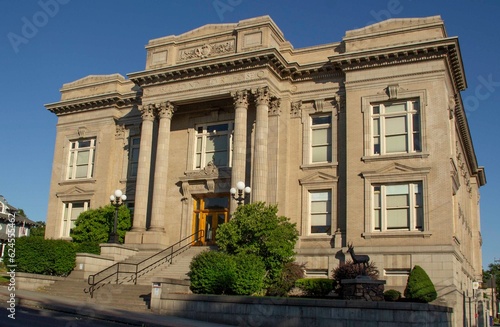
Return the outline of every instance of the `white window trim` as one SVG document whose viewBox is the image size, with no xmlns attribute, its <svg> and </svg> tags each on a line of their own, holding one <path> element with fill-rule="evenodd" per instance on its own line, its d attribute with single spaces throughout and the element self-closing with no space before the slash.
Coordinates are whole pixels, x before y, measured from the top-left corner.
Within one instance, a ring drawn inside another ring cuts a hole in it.
<svg viewBox="0 0 500 327">
<path fill-rule="evenodd" d="M 314 105 L 309 105 L 305 103 L 302 108 L 301 123 L 302 121 L 302 136 L 303 134 L 302 142 L 302 162 L 301 169 L 304 170 L 324 168 L 335 168 L 338 166 L 337 157 L 338 159 L 337 150 L 337 131 L 338 121 L 334 111 L 333 105 L 331 105 L 328 101 L 324 101 L 321 110 L 316 110 Z M 312 116 L 331 115 L 331 162 L 324 162 L 312 163 Z"/>
<path fill-rule="evenodd" d="M 327 237 L 330 238 L 334 234 L 337 227 L 337 191 L 338 177 L 319 172 L 317 172 L 299 181 L 302 187 L 302 199 L 301 206 L 302 210 L 301 214 L 300 231 L 301 236 L 309 238 L 323 238 Z M 310 212 L 310 193 L 316 191 L 331 191 L 331 221 L 330 223 L 331 229 L 330 233 L 311 233 Z"/>
<path fill-rule="evenodd" d="M 232 166 L 233 139 L 234 121 L 215 121 L 217 122 L 212 122 L 197 124 L 194 129 L 194 142 L 193 161 L 192 170 L 201 170 L 207 166 L 211 161 L 207 160 L 206 151 L 206 138 L 213 135 L 214 136 L 218 134 L 227 135 L 228 147 L 228 159 L 227 166 L 219 166 L 214 163 L 218 168 L 223 167 L 223 168 Z M 199 127 L 202 127 L 205 132 L 202 133 L 202 145 L 201 154 L 200 167 L 196 167 L 197 142 L 199 135 L 197 131 Z M 228 130 L 219 132 L 211 133 L 205 128 L 210 125 L 222 125 L 224 124 L 228 124 Z"/>
<path fill-rule="evenodd" d="M 427 179 L 430 169 L 426 167 L 422 168 L 413 168 L 397 164 L 391 164 L 391 165 L 376 172 L 361 172 L 364 179 L 364 192 L 365 196 L 364 201 L 364 209 L 365 226 L 362 236 L 367 239 L 378 237 L 406 237 L 410 236 L 421 237 L 429 237 L 432 235 L 430 221 L 430 217 L 428 189 L 428 183 Z M 376 231 L 374 227 L 373 210 L 373 184 L 381 184 L 385 185 L 390 184 L 407 183 L 418 182 L 422 183 L 422 190 L 423 212 L 424 216 L 422 230 L 398 230 Z"/>
<path fill-rule="evenodd" d="M 76 203 L 84 203 L 84 207 L 82 212 L 89 210 L 90 206 L 90 200 L 86 199 L 85 200 L 65 201 L 62 204 L 62 209 L 61 230 L 61 237 L 64 238 L 70 239 L 70 232 L 71 226 L 70 222 L 72 221 L 71 216 L 66 217 L 67 209 L 71 212 L 73 204 Z M 66 224 L 64 223 L 67 222 Z"/>
<path fill-rule="evenodd" d="M 92 179 L 95 173 L 94 168 L 96 167 L 95 160 L 96 157 L 97 139 L 95 136 L 91 136 L 83 138 L 74 140 L 69 140 L 68 149 L 66 169 L 66 180 L 71 181 L 76 181 L 88 179 Z M 87 147 L 90 149 L 89 158 L 86 177 L 76 178 L 76 157 L 74 162 L 73 167 L 70 167 L 71 158 L 74 153 L 79 153 L 78 149 L 72 149 L 72 144 L 75 142 L 83 141 L 87 140 L 91 141 L 91 146 Z M 69 175 L 71 170 L 71 176 Z"/>
<path fill-rule="evenodd" d="M 361 159 L 365 162 L 384 160 L 402 159 L 409 158 L 424 158 L 428 157 L 426 135 L 426 126 L 427 90 L 409 90 L 399 89 L 397 99 L 389 99 L 386 94 L 379 94 L 362 97 L 362 106 L 361 110 L 363 114 L 364 138 L 364 152 Z M 420 106 L 420 134 L 421 150 L 417 152 L 392 153 L 386 154 L 373 154 L 372 137 L 372 104 L 410 101 L 414 100 L 418 101 Z"/>
</svg>

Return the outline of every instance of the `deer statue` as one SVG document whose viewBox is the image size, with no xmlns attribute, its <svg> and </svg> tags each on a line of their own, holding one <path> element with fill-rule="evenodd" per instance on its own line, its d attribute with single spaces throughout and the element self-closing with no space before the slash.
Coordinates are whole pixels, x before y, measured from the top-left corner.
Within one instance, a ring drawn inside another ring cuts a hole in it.
<svg viewBox="0 0 500 327">
<path fill-rule="evenodd" d="M 348 248 L 347 252 L 350 254 L 352 259 L 355 264 L 363 264 L 363 273 L 365 273 L 367 266 L 368 268 L 369 261 L 370 259 L 368 255 L 356 255 L 354 251 L 354 247 L 353 247 L 352 243 L 348 243 Z"/>
</svg>

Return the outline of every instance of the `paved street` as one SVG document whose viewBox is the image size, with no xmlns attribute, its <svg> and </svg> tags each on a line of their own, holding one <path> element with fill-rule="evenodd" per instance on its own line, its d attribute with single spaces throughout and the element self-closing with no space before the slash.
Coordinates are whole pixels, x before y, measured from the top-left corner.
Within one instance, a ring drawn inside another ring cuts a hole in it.
<svg viewBox="0 0 500 327">
<path fill-rule="evenodd" d="M 74 314 L 43 309 L 20 306 L 16 308 L 15 320 L 8 317 L 8 311 L 1 312 L 0 321 L 0 326 L 5 327 L 33 326 L 42 327 L 82 327 L 84 326 L 113 327 L 135 326 L 118 322 L 113 322 L 96 319 L 92 319 L 88 317 L 82 317 Z"/>
</svg>

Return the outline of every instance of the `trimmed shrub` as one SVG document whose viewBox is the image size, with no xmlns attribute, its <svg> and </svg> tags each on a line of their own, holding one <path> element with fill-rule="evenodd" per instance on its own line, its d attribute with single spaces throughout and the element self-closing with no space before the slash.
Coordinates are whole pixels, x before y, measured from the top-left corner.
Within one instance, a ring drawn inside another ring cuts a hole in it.
<svg viewBox="0 0 500 327">
<path fill-rule="evenodd" d="M 217 251 L 205 251 L 195 256 L 191 262 L 189 275 L 191 282 L 190 288 L 193 293 L 198 294 L 231 294 L 232 292 L 231 287 L 236 274 L 236 264 L 234 258 L 230 255 L 226 253 Z"/>
<path fill-rule="evenodd" d="M 264 263 L 258 256 L 251 254 L 245 254 L 241 253 L 233 257 L 236 265 L 235 275 L 232 281 L 231 288 L 232 293 L 238 295 L 251 295 L 261 291 L 264 287 L 264 280 L 266 275 L 266 271 Z"/>
<path fill-rule="evenodd" d="M 99 243 L 91 242 L 85 242 L 81 243 L 72 243 L 74 244 L 76 253 L 88 253 L 95 254 L 99 255 L 101 250 Z"/>
<path fill-rule="evenodd" d="M 369 262 L 365 272 L 363 270 L 363 265 L 354 263 L 349 260 L 344 263 L 339 265 L 338 267 L 333 270 L 333 278 L 339 285 L 341 280 L 346 279 L 353 279 L 365 273 L 369 277 L 376 280 L 378 277 L 379 273 L 377 268 L 373 262 Z"/>
<path fill-rule="evenodd" d="M 305 265 L 294 262 L 291 262 L 284 265 L 279 276 L 273 280 L 273 283 L 268 287 L 267 291 L 267 295 L 272 296 L 287 296 L 290 291 L 294 286 L 296 281 L 299 279 L 304 278 L 304 271 Z"/>
<path fill-rule="evenodd" d="M 393 302 L 398 301 L 401 297 L 401 292 L 398 291 L 393 289 L 389 289 L 391 290 L 388 290 L 383 293 L 385 301 L 389 301 Z"/>
<path fill-rule="evenodd" d="M 333 279 L 323 278 L 304 278 L 296 280 L 295 286 L 299 288 L 304 292 L 306 296 L 315 297 L 324 297 L 330 293 L 334 289 L 335 283 Z"/>
<path fill-rule="evenodd" d="M 434 285 L 424 269 L 417 265 L 415 265 L 413 269 L 412 269 L 408 278 L 406 287 L 404 293 L 405 298 L 406 298 L 413 302 L 421 302 L 426 303 L 434 301 L 437 297 L 437 293 L 435 289 Z"/>
<path fill-rule="evenodd" d="M 46 240 L 42 237 L 22 237 L 16 239 L 15 248 L 15 255 L 14 262 L 11 262 L 7 255 L 3 258 L 10 264 L 17 264 L 16 270 L 20 272 L 49 275 L 62 276 L 67 276 L 73 269 L 75 265 L 76 252 L 74 245 L 70 242 L 62 240 L 54 240 L 50 239 Z M 6 255 L 9 252 L 5 251 Z"/>
</svg>

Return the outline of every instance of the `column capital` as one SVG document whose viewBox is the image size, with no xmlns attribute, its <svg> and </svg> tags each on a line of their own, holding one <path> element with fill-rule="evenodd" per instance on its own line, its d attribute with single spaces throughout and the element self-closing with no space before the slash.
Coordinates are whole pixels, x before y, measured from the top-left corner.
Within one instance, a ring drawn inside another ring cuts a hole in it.
<svg viewBox="0 0 500 327">
<path fill-rule="evenodd" d="M 155 117 L 154 114 L 154 109 L 155 107 L 153 103 L 149 103 L 151 104 L 146 104 L 139 107 L 139 111 L 141 112 L 142 119 L 148 121 L 153 121 Z"/>
<path fill-rule="evenodd" d="M 248 108 L 248 91 L 246 90 L 239 90 L 231 92 L 231 96 L 233 97 L 233 102 L 235 107 L 243 107 Z"/>
<path fill-rule="evenodd" d="M 255 98 L 255 101 L 256 105 L 267 105 L 269 104 L 270 96 L 269 88 L 266 86 L 262 87 L 260 87 L 258 88 L 253 90 L 252 92 Z"/>
<path fill-rule="evenodd" d="M 276 97 L 271 97 L 269 104 L 269 115 L 273 116 L 277 116 L 281 114 L 281 99 Z"/>
<path fill-rule="evenodd" d="M 173 114 L 176 110 L 178 108 L 169 101 L 165 101 L 157 104 L 155 104 L 155 110 L 158 115 L 160 119 L 165 118 L 171 119 L 173 115 Z"/>
</svg>

